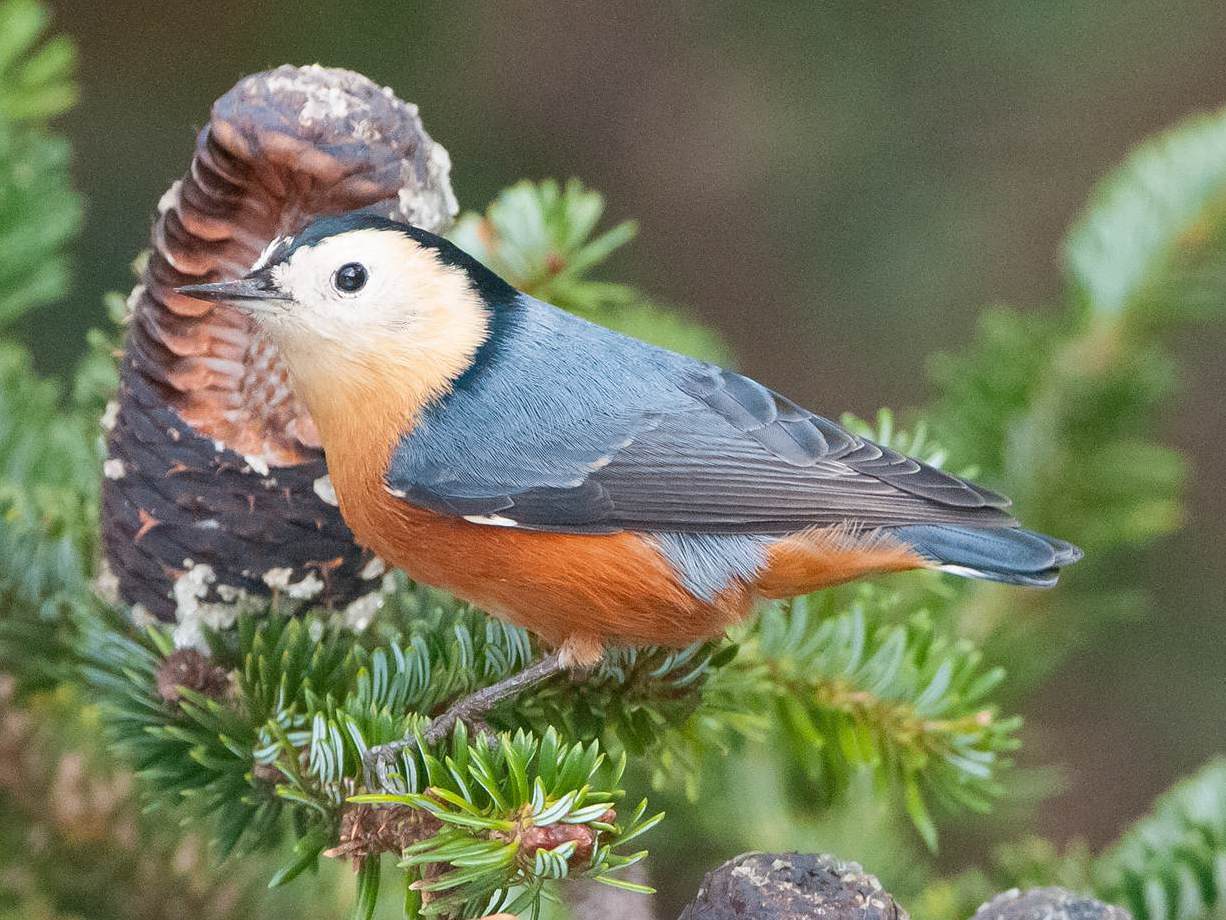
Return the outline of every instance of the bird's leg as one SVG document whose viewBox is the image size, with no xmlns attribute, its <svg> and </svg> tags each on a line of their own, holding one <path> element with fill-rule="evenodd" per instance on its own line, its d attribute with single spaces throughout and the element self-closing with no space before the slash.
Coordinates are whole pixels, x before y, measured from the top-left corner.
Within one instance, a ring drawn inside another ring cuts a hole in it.
<svg viewBox="0 0 1226 920">
<path fill-rule="evenodd" d="M 486 714 L 499 703 L 559 673 L 565 667 L 562 652 L 553 652 L 532 665 L 504 679 L 461 698 L 440 715 L 432 720 L 424 738 L 430 745 L 441 741 L 451 733 L 457 721 L 462 720 L 469 722 Z"/>
<path fill-rule="evenodd" d="M 499 703 L 555 675 L 566 667 L 566 661 L 562 652 L 555 651 L 535 663 L 504 679 L 461 698 L 440 715 L 432 720 L 423 738 L 427 744 L 435 744 L 449 735 L 459 719 L 470 723 L 478 719 Z M 390 772 L 396 759 L 412 742 L 411 737 L 369 748 L 363 756 L 366 788 L 373 789 L 390 789 Z"/>
</svg>

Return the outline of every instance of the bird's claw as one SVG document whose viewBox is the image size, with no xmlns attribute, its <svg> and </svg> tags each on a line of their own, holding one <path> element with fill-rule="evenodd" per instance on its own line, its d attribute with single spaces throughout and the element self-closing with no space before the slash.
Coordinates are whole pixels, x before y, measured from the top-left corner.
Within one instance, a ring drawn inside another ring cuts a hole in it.
<svg viewBox="0 0 1226 920">
<path fill-rule="evenodd" d="M 395 791 L 402 786 L 393 775 L 399 768 L 403 751 L 415 743 L 415 739 L 411 736 L 400 740 L 375 746 L 367 749 L 362 756 L 364 781 L 367 790 L 386 792 Z M 465 715 L 459 712 L 448 711 L 433 720 L 422 736 L 424 747 L 432 747 L 448 739 L 457 723 L 461 721 L 467 726 L 469 738 L 484 736 L 492 741 L 495 736 L 493 729 L 478 717 Z"/>
<path fill-rule="evenodd" d="M 492 739 L 495 735 L 494 729 L 478 714 L 454 710 L 449 710 L 432 720 L 423 736 L 423 740 L 429 747 L 446 741 L 452 734 L 457 723 L 463 723 L 467 730 L 467 734 L 470 739 L 485 736 Z"/>
<path fill-rule="evenodd" d="M 470 739 L 484 734 L 493 744 L 495 735 L 482 718 L 499 702 L 513 697 L 524 689 L 535 685 L 559 672 L 563 667 L 562 656 L 557 652 L 553 652 L 516 674 L 474 692 L 456 702 L 447 710 L 433 719 L 422 736 L 423 745 L 431 748 L 447 740 L 459 720 L 466 724 Z M 368 790 L 393 791 L 404 784 L 393 785 L 391 775 L 396 762 L 404 750 L 415 742 L 415 735 L 400 740 L 370 748 L 363 755 L 364 781 Z"/>
<path fill-rule="evenodd" d="M 373 791 L 393 791 L 397 785 L 393 780 L 392 774 L 396 769 L 402 753 L 411 743 L 411 739 L 406 738 L 400 740 L 375 746 L 368 749 L 362 754 L 364 782 L 367 789 Z"/>
</svg>

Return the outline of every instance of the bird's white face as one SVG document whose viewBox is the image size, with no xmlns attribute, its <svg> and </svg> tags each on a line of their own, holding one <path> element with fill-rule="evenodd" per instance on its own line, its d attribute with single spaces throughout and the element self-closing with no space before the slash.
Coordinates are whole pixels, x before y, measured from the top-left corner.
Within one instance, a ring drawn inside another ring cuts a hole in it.
<svg viewBox="0 0 1226 920">
<path fill-rule="evenodd" d="M 269 269 L 270 282 L 284 300 L 270 302 L 267 309 L 256 312 L 257 319 L 273 339 L 286 346 L 315 345 L 348 351 L 387 347 L 389 339 L 407 339 L 427 332 L 432 338 L 439 330 L 430 327 L 450 313 L 455 324 L 467 321 L 472 293 L 463 273 L 441 263 L 436 255 L 402 234 L 387 230 L 357 229 L 297 249 Z"/>
<path fill-rule="evenodd" d="M 258 295 L 232 298 L 233 305 L 248 312 L 285 357 L 297 388 L 314 416 L 362 411 L 395 396 L 401 412 L 441 394 L 467 369 L 488 334 L 489 314 L 466 271 L 441 260 L 436 251 L 395 230 L 363 228 L 337 234 L 294 249 L 291 240 L 273 243 L 247 276 L 259 287 Z M 289 257 L 277 258 L 288 247 Z"/>
</svg>

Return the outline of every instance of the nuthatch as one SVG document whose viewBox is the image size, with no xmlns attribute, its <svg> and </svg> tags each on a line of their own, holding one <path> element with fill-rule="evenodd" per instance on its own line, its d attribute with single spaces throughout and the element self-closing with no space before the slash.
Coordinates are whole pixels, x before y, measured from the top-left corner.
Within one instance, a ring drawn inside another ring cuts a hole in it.
<svg viewBox="0 0 1226 920">
<path fill-rule="evenodd" d="M 1069 543 L 1018 528 L 1004 497 L 853 434 L 741 375 L 617 334 L 523 294 L 445 239 L 415 227 L 357 212 L 317 220 L 299 234 L 275 241 L 243 280 L 179 288 L 191 297 L 231 303 L 250 312 L 285 357 L 296 392 L 317 424 L 343 516 L 361 542 L 423 583 L 440 587 L 535 633 L 560 651 L 541 667 L 591 665 L 608 644 L 683 645 L 715 635 L 747 615 L 756 599 L 790 597 L 872 574 L 923 568 L 1013 584 L 1048 587 L 1082 553 Z"/>
</svg>

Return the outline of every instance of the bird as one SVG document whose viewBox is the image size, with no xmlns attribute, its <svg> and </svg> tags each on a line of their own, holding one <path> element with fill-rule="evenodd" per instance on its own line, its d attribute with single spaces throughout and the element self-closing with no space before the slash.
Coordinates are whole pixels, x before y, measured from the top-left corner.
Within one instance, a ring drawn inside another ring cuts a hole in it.
<svg viewBox="0 0 1226 920">
<path fill-rule="evenodd" d="M 683 646 L 720 635 L 765 599 L 789 598 L 868 576 L 922 568 L 1015 585 L 1048 587 L 1082 552 L 1066 541 L 1023 529 L 1009 511 L 1010 501 L 993 491 L 860 436 L 739 373 L 624 336 L 523 293 L 450 241 L 423 229 L 363 211 L 314 219 L 297 233 L 275 238 L 243 278 L 178 287 L 176 296 L 229 303 L 250 315 L 287 362 L 292 387 L 318 429 L 341 514 L 359 541 L 417 581 L 438 587 L 535 634 L 552 652 L 536 664 L 453 708 L 447 725 L 561 669 L 591 668 L 611 646 Z"/>
</svg>

